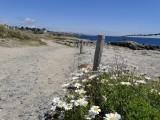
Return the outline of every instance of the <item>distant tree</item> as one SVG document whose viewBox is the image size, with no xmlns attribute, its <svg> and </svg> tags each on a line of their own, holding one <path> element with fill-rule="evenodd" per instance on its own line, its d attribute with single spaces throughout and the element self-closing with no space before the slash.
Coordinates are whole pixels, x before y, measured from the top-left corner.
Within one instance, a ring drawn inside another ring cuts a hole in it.
<svg viewBox="0 0 160 120">
<path fill-rule="evenodd" d="M 22 26 L 20 29 L 21 30 L 22 30 L 26 29 Z"/>
</svg>

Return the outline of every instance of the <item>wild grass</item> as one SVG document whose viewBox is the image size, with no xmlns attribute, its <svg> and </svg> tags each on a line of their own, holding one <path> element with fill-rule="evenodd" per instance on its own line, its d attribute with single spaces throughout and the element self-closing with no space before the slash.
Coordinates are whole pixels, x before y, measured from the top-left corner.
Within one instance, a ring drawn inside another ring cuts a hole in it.
<svg viewBox="0 0 160 120">
<path fill-rule="evenodd" d="M 46 120 L 83 120 L 87 119 L 94 120 L 134 120 L 159 120 L 160 118 L 160 80 L 160 76 L 153 79 L 150 78 L 145 75 L 138 75 L 134 74 L 135 68 L 131 70 L 113 70 L 111 71 L 103 67 L 96 73 L 91 73 L 89 68 L 83 69 L 78 72 L 74 74 L 72 74 L 71 83 L 64 84 L 63 87 L 66 95 L 62 98 L 54 98 L 52 102 L 51 112 L 46 115 Z"/>
<path fill-rule="evenodd" d="M 44 39 L 58 40 L 60 41 L 73 40 L 74 41 L 83 40 L 85 39 L 81 39 L 71 36 L 73 37 L 67 36 L 60 35 L 62 36 L 52 34 L 50 33 L 46 33 L 44 34 L 39 34 L 40 37 Z"/>
<path fill-rule="evenodd" d="M 5 39 L 9 39 L 18 40 L 18 43 L 19 41 L 22 45 L 22 43 L 27 44 L 29 44 L 31 41 L 32 45 L 34 43 L 37 45 L 45 45 L 45 43 L 41 41 L 39 37 L 36 35 L 30 32 L 18 30 L 16 30 L 5 28 L 5 26 L 1 25 L 0 26 L 0 38 Z"/>
</svg>

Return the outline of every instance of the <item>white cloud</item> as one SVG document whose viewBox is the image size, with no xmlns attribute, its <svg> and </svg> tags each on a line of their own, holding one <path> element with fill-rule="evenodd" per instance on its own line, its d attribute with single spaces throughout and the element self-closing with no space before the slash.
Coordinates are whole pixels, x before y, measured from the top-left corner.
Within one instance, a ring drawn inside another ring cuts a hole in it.
<svg viewBox="0 0 160 120">
<path fill-rule="evenodd" d="M 35 19 L 29 18 L 25 18 L 21 21 L 25 24 L 33 24 L 37 21 Z"/>
</svg>

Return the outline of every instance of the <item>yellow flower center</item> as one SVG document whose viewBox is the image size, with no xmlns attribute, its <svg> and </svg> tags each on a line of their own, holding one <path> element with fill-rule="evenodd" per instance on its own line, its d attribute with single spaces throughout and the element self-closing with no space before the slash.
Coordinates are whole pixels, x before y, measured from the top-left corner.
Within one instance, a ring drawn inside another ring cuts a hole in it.
<svg viewBox="0 0 160 120">
<path fill-rule="evenodd" d="M 67 108 L 72 108 L 69 106 L 67 106 Z"/>
<path fill-rule="evenodd" d="M 95 111 L 98 111 L 98 108 L 94 108 Z"/>
<path fill-rule="evenodd" d="M 116 119 L 112 117 L 108 120 L 116 120 Z"/>
<path fill-rule="evenodd" d="M 80 105 L 80 101 L 76 102 Z"/>
</svg>

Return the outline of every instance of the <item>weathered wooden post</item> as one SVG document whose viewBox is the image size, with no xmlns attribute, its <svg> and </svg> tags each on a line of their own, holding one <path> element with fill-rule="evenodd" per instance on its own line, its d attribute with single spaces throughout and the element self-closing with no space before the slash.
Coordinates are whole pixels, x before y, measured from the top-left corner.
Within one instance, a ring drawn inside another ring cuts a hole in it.
<svg viewBox="0 0 160 120">
<path fill-rule="evenodd" d="M 77 41 L 77 49 L 79 46 L 79 41 Z"/>
<path fill-rule="evenodd" d="M 95 53 L 94 58 L 93 71 L 97 71 L 101 61 L 101 58 L 103 49 L 105 38 L 105 36 L 103 35 L 98 35 L 98 39 L 97 39 Z"/>
<path fill-rule="evenodd" d="M 83 41 L 81 41 L 80 44 L 80 54 L 84 53 L 83 52 Z"/>
</svg>

